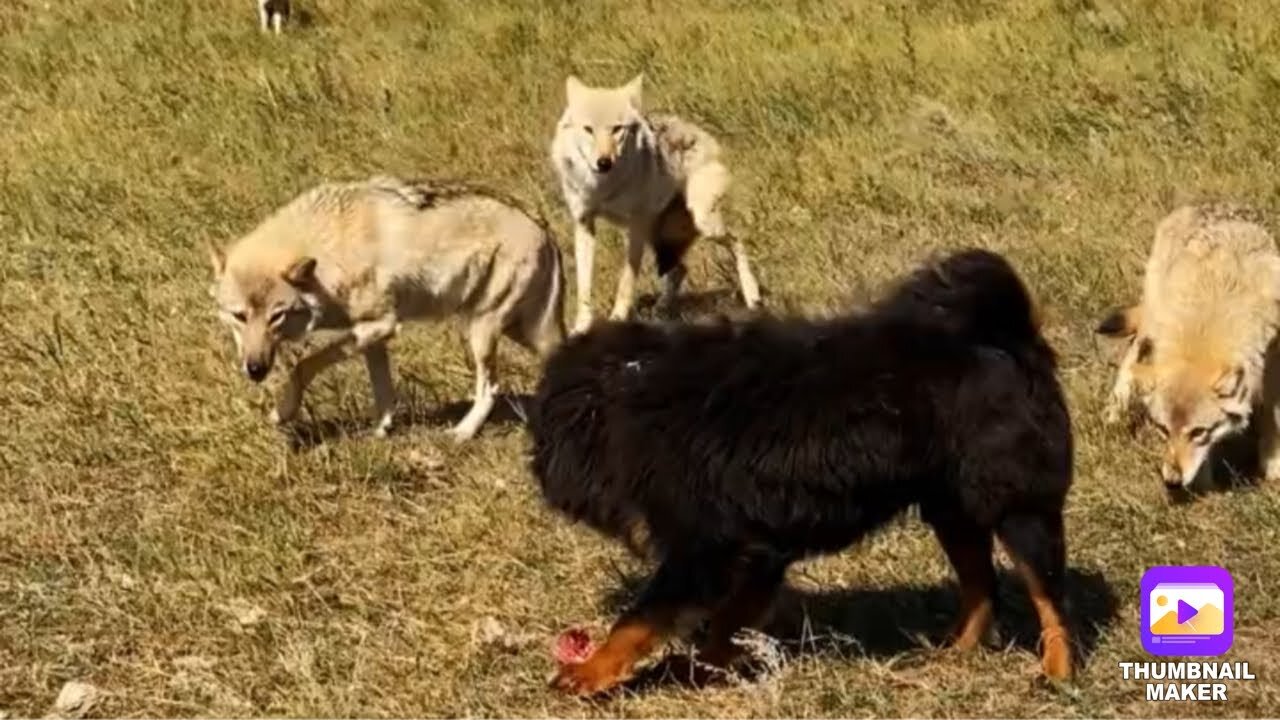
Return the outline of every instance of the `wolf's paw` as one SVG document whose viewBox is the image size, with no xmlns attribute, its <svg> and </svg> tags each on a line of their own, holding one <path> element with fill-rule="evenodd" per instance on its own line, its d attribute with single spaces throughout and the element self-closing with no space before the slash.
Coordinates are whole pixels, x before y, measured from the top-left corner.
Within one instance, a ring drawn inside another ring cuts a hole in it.
<svg viewBox="0 0 1280 720">
<path fill-rule="evenodd" d="M 373 436 L 378 439 L 385 439 L 390 435 L 394 427 L 393 418 L 387 416 L 380 419 L 373 431 Z"/>
<path fill-rule="evenodd" d="M 1273 483 L 1280 483 L 1280 461 L 1271 461 L 1264 463 L 1263 474 L 1263 478 L 1268 484 Z"/>
<path fill-rule="evenodd" d="M 460 424 L 445 431 L 455 444 L 462 444 L 469 441 L 474 438 L 477 433 L 478 429 L 467 425 Z"/>
</svg>

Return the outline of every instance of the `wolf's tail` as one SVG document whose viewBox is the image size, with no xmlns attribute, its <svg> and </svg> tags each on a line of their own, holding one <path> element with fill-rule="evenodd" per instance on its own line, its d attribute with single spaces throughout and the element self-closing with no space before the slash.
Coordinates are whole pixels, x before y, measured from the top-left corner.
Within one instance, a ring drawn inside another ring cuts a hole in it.
<svg viewBox="0 0 1280 720">
<path fill-rule="evenodd" d="M 886 307 L 902 309 L 912 318 L 926 317 L 968 340 L 1019 353 L 1034 346 L 1047 348 L 1040 334 L 1040 322 L 1034 301 L 1019 276 L 1006 259 L 997 253 L 979 249 L 968 249 L 953 253 L 918 270 L 907 278 L 885 301 Z"/>
</svg>

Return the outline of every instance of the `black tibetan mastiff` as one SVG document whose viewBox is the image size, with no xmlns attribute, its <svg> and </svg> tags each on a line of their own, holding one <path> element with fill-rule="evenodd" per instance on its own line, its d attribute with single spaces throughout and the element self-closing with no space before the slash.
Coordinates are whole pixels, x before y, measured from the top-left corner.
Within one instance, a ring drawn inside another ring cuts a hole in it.
<svg viewBox="0 0 1280 720">
<path fill-rule="evenodd" d="M 1001 540 L 1028 586 L 1042 628 L 1043 670 L 1051 679 L 1069 679 L 1072 669 L 1070 639 L 1063 619 L 1064 565 L 1063 505 L 1072 479 L 1072 434 L 1052 350 L 1040 334 L 1032 302 L 1018 275 L 1001 255 L 968 249 L 919 269 L 869 309 L 828 320 L 770 319 L 702 326 L 606 323 L 568 341 L 548 360 L 530 415 L 534 445 L 532 469 L 549 504 L 570 518 L 632 545 L 638 534 L 659 565 L 636 603 L 617 621 L 604 643 L 584 663 L 563 665 L 554 684 L 567 691 L 590 695 L 618 684 L 693 611 L 710 614 L 698 660 L 720 668 L 735 658 L 734 632 L 763 620 L 791 562 L 845 548 L 914 504 L 932 527 L 959 577 L 962 610 L 950 639 L 961 649 L 977 645 L 993 620 L 993 536 Z"/>
</svg>

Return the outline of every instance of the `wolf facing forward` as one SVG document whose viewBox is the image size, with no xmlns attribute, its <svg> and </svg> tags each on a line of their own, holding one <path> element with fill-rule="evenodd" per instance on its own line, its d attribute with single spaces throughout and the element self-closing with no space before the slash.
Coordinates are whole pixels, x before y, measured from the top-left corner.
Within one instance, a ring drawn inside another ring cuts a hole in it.
<svg viewBox="0 0 1280 720">
<path fill-rule="evenodd" d="M 611 319 L 626 319 L 633 309 L 636 280 L 647 244 L 654 249 L 658 273 L 664 281 L 658 310 L 670 312 L 686 272 L 682 257 L 699 236 L 730 244 L 745 305 L 752 309 L 759 303 L 760 291 L 743 243 L 727 233 L 720 206 L 731 177 L 722 161 L 719 143 L 701 128 L 676 116 L 644 113 L 641 108 L 642 75 L 620 88 L 591 88 L 572 75 L 566 81 L 566 104 L 551 145 L 551 158 L 560 180 L 564 198 L 573 221 L 577 287 L 575 332 L 585 331 L 592 323 L 591 296 L 596 219 L 601 216 L 627 230 L 626 262 L 621 267 Z"/>
</svg>

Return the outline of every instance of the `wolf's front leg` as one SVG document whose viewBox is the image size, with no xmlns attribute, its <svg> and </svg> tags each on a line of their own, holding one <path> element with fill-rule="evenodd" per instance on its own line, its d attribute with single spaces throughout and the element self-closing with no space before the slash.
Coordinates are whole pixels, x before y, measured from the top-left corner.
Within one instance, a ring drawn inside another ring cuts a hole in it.
<svg viewBox="0 0 1280 720">
<path fill-rule="evenodd" d="M 1270 483 L 1280 481 L 1280 407 L 1274 398 L 1269 397 L 1264 393 L 1264 403 L 1254 408 L 1251 421 L 1254 425 L 1257 441 L 1259 468 L 1265 480 Z"/>
<path fill-rule="evenodd" d="M 614 303 L 610 318 L 614 320 L 625 320 L 630 317 L 634 304 L 636 279 L 639 273 L 643 260 L 645 246 L 652 234 L 652 224 L 646 221 L 635 221 L 628 227 L 626 254 L 625 262 L 620 270 Z"/>
<path fill-rule="evenodd" d="M 1135 337 L 1131 341 L 1124 357 L 1118 369 L 1115 383 L 1112 389 L 1104 411 L 1104 424 L 1111 426 L 1119 425 L 1123 420 L 1131 419 L 1133 410 L 1134 398 L 1134 367 L 1138 360 L 1140 340 Z"/>
<path fill-rule="evenodd" d="M 288 378 L 277 399 L 276 407 L 271 414 L 271 421 L 276 424 L 283 424 L 293 420 L 301 406 L 305 390 L 319 373 L 344 359 L 348 356 L 348 339 L 344 337 L 329 344 L 300 360 L 290 372 Z"/>
<path fill-rule="evenodd" d="M 498 337 L 498 325 L 483 318 L 472 323 L 468 330 L 468 339 L 475 370 L 475 386 L 472 406 L 466 415 L 449 431 L 456 442 L 463 442 L 474 437 L 491 412 L 496 400 L 497 388 L 494 370 L 493 357 Z"/>
<path fill-rule="evenodd" d="M 575 265 L 577 292 L 576 307 L 576 319 L 573 328 L 573 334 L 585 332 L 590 326 L 592 322 L 591 302 L 593 266 L 595 243 L 595 224 L 593 218 L 587 217 L 579 220 L 575 223 L 574 234 Z"/>
<path fill-rule="evenodd" d="M 362 320 L 355 323 L 349 331 L 349 335 L 357 350 L 364 351 L 373 346 L 383 344 L 392 339 L 398 333 L 400 324 L 394 312 L 389 312 L 381 316 L 368 320 Z"/>
<path fill-rule="evenodd" d="M 376 426 L 374 431 L 375 437 L 385 438 L 393 426 L 395 408 L 397 397 L 392 376 L 387 344 L 376 344 L 364 350 L 364 355 L 374 397 Z"/>
<path fill-rule="evenodd" d="M 261 30 L 265 32 L 269 30 L 271 13 L 268 6 L 269 4 L 269 0 L 257 0 L 260 19 Z"/>
</svg>

